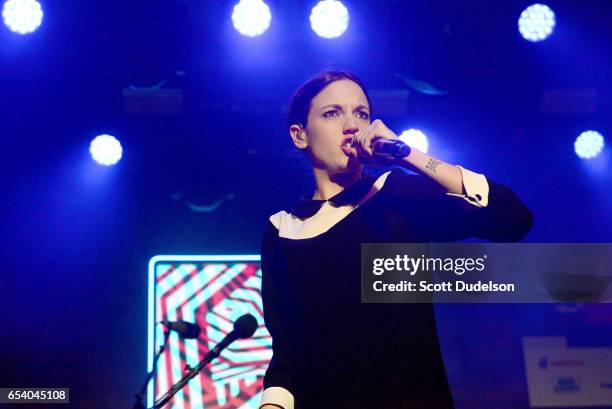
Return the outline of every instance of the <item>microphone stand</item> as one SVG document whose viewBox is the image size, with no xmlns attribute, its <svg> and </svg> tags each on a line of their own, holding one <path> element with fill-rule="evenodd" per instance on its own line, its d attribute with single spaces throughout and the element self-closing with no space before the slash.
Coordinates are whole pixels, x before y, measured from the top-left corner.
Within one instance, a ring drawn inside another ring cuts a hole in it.
<svg viewBox="0 0 612 409">
<path fill-rule="evenodd" d="M 208 352 L 202 361 L 192 368 L 188 366 L 186 368 L 188 372 L 175 384 L 171 387 L 169 391 L 160 398 L 154 405 L 153 409 L 159 409 L 161 408 L 192 379 L 209 363 L 214 359 L 219 356 L 221 351 L 239 336 L 233 332 L 232 332 L 216 346 Z"/>
<path fill-rule="evenodd" d="M 163 352 L 165 348 L 170 334 L 170 331 L 167 327 L 164 331 L 164 338 L 163 343 L 154 358 L 152 369 L 147 375 L 144 383 L 141 388 L 139 393 L 134 396 L 136 400 L 133 406 L 133 409 L 146 409 L 142 402 L 145 395 L 147 386 L 149 382 L 153 376 L 156 370 L 157 361 Z"/>
</svg>

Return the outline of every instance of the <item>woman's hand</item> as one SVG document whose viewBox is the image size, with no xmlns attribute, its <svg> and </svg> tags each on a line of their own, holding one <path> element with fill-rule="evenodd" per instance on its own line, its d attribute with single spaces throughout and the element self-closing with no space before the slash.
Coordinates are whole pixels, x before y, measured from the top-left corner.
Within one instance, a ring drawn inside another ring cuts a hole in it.
<svg viewBox="0 0 612 409">
<path fill-rule="evenodd" d="M 347 156 L 355 158 L 364 163 L 377 163 L 384 166 L 395 165 L 402 167 L 429 177 L 445 188 L 447 192 L 461 195 L 464 194 L 462 174 L 459 168 L 432 157 L 425 153 L 421 152 L 417 149 L 411 149 L 411 154 L 401 159 L 394 159 L 373 153 L 372 144 L 377 139 L 399 139 L 397 135 L 387 127 L 381 120 L 377 119 L 372 122 L 367 128 L 361 130 L 354 135 L 353 142 L 351 146 L 346 145 L 341 148 Z"/>
<path fill-rule="evenodd" d="M 388 159 L 373 154 L 372 143 L 377 139 L 398 139 L 398 136 L 385 125 L 381 120 L 377 119 L 372 122 L 368 127 L 356 133 L 351 146 L 343 146 L 342 150 L 349 156 L 358 158 L 361 162 L 371 162 L 375 160 L 385 161 L 388 162 Z"/>
</svg>

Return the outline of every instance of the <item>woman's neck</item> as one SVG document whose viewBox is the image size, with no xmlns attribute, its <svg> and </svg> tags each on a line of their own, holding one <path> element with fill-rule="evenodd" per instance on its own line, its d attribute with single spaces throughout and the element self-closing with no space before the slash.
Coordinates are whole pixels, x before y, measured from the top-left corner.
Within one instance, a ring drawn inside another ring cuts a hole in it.
<svg viewBox="0 0 612 409">
<path fill-rule="evenodd" d="M 341 173 L 331 175 L 324 169 L 313 168 L 313 172 L 315 179 L 316 187 L 313 199 L 316 200 L 327 200 L 344 190 L 356 182 L 361 178 L 361 172 L 345 173 L 347 174 Z"/>
</svg>

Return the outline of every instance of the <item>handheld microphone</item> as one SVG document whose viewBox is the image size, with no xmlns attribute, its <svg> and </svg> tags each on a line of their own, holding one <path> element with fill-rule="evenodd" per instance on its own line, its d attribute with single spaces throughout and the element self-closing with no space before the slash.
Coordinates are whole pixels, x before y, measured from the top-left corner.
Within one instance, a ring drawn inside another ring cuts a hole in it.
<svg viewBox="0 0 612 409">
<path fill-rule="evenodd" d="M 388 139 L 381 138 L 375 139 L 372 143 L 372 150 L 375 156 L 380 156 L 385 157 L 391 159 L 401 159 L 407 156 L 411 153 L 411 149 L 409 145 L 405 143 L 398 139 Z"/>
<path fill-rule="evenodd" d="M 161 324 L 165 326 L 168 329 L 177 332 L 180 337 L 184 339 L 190 339 L 197 338 L 200 332 L 200 327 L 196 324 L 191 323 L 180 320 L 175 322 L 171 321 L 161 321 Z"/>
</svg>

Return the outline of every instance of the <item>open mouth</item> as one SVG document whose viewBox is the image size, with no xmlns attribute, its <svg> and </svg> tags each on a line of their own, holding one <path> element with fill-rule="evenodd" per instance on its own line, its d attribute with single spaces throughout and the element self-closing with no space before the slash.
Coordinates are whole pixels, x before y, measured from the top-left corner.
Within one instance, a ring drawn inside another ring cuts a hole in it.
<svg viewBox="0 0 612 409">
<path fill-rule="evenodd" d="M 355 155 L 354 156 L 353 150 L 354 148 L 352 143 L 352 139 L 351 139 L 341 145 L 341 149 L 345 155 L 351 159 L 353 159 Z"/>
<path fill-rule="evenodd" d="M 344 139 L 342 144 L 341 147 L 345 147 L 350 148 L 354 146 L 354 136 L 350 136 L 352 137 L 346 138 Z"/>
</svg>

